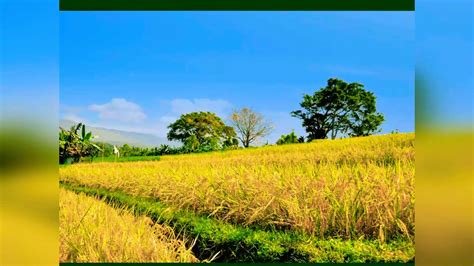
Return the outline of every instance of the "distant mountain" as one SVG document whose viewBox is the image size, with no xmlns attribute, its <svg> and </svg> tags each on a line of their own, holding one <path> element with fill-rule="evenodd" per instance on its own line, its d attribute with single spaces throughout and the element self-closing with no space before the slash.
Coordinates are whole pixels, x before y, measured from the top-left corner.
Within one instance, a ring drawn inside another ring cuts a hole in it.
<svg viewBox="0 0 474 266">
<path fill-rule="evenodd" d="M 86 125 L 87 131 L 91 131 L 93 136 L 100 136 L 95 141 L 108 143 L 119 146 L 126 144 L 133 146 L 142 147 L 156 147 L 162 144 L 173 146 L 179 146 L 179 144 L 175 142 L 171 142 L 164 138 L 159 137 L 151 134 L 147 134 L 113 129 L 109 129 L 100 127 L 94 127 Z M 73 125 L 78 123 L 68 120 L 60 120 L 59 126 L 65 129 L 69 129 Z"/>
</svg>

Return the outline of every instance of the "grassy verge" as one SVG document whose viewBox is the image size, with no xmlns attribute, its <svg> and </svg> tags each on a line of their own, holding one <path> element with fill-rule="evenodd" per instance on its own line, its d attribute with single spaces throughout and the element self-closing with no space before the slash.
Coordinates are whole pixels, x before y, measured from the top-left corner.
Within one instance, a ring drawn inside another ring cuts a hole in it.
<svg viewBox="0 0 474 266">
<path fill-rule="evenodd" d="M 382 243 L 378 240 L 362 240 L 319 239 L 300 233 L 296 233 L 289 231 L 268 231 L 245 227 L 220 221 L 204 216 L 199 216 L 190 211 L 173 209 L 156 200 L 148 198 L 131 196 L 120 191 L 113 191 L 100 188 L 87 187 L 71 183 L 62 182 L 61 186 L 69 190 L 95 196 L 115 205 L 129 208 L 134 211 L 136 215 L 146 215 L 156 222 L 171 225 L 176 231 L 184 233 L 186 236 L 198 239 L 193 248 L 194 255 L 201 259 L 208 259 L 217 255 L 215 262 L 412 262 L 414 258 L 414 243 L 397 239 L 387 243 Z"/>
</svg>

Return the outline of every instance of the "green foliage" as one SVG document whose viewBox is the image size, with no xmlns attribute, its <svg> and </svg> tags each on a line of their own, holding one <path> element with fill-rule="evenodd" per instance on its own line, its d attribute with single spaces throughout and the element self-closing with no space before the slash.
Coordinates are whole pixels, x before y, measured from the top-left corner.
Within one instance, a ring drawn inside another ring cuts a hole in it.
<svg viewBox="0 0 474 266">
<path fill-rule="evenodd" d="M 101 142 L 96 142 L 95 144 L 103 149 L 93 156 L 91 156 L 85 161 L 101 162 L 103 157 L 106 162 L 130 161 L 134 161 L 155 160 L 151 158 L 149 159 L 145 157 L 156 157 L 164 155 L 170 155 L 207 152 L 219 150 L 229 150 L 238 148 L 238 140 L 234 138 L 225 139 L 221 146 L 215 139 L 210 139 L 202 144 L 197 142 L 196 136 L 190 136 L 185 142 L 183 146 L 179 147 L 174 147 L 164 144 L 163 144 L 158 147 L 148 148 L 136 147 L 125 144 L 118 148 L 120 152 L 121 156 L 116 159 L 113 153 L 113 145 Z M 98 158 L 92 158 L 94 157 L 100 157 Z"/>
<path fill-rule="evenodd" d="M 412 262 L 414 258 L 414 243 L 402 240 L 394 240 L 388 243 L 382 243 L 377 240 L 357 240 L 323 239 L 291 231 L 265 230 L 226 223 L 206 216 L 199 216 L 190 211 L 183 209 L 174 209 L 158 201 L 149 198 L 135 197 L 119 191 L 110 191 L 105 189 L 86 187 L 71 183 L 60 183 L 65 188 L 80 193 L 99 197 L 116 206 L 129 208 L 134 211 L 136 215 L 147 215 L 158 223 L 162 223 L 172 226 L 176 231 L 181 232 L 197 240 L 192 252 L 201 259 L 207 259 L 218 253 L 220 254 L 214 262 L 320 262 Z"/>
<path fill-rule="evenodd" d="M 277 145 L 292 144 L 296 143 L 300 143 L 304 142 L 304 137 L 298 137 L 293 130 L 290 134 L 281 136 L 276 143 Z"/>
<path fill-rule="evenodd" d="M 165 144 L 164 144 L 160 145 L 160 147 L 156 148 L 155 148 L 158 155 L 172 154 L 172 152 L 170 152 L 174 149 L 170 146 Z"/>
<path fill-rule="evenodd" d="M 236 134 L 233 128 L 225 125 L 221 118 L 210 112 L 194 112 L 192 113 L 182 115 L 178 120 L 168 126 L 169 131 L 167 136 L 169 140 L 174 140 L 181 141 L 184 145 L 184 150 L 188 152 L 199 152 L 217 150 L 230 143 L 235 143 Z"/>
<path fill-rule="evenodd" d="M 139 156 L 119 157 L 112 156 L 104 157 L 96 157 L 84 158 L 83 161 L 84 162 L 100 163 L 101 162 L 125 162 L 146 161 L 159 161 L 161 156 L 157 156 L 147 155 L 145 156 Z"/>
<path fill-rule="evenodd" d="M 194 135 L 190 135 L 190 136 L 186 138 L 184 142 L 184 146 L 187 150 L 187 151 L 191 152 L 195 152 L 196 151 L 200 148 L 201 144 L 197 137 Z"/>
<path fill-rule="evenodd" d="M 152 148 L 146 148 L 131 146 L 127 144 L 125 144 L 118 148 L 121 156 L 119 157 L 135 157 L 152 156 L 156 156 L 161 155 L 158 147 Z M 113 154 L 113 145 L 112 147 L 112 152 L 107 156 L 112 156 Z"/>
<path fill-rule="evenodd" d="M 164 144 L 160 145 L 159 147 L 147 148 L 136 147 L 125 144 L 118 148 L 121 155 L 119 159 L 115 160 L 113 154 L 113 145 L 105 143 L 96 143 L 101 147 L 105 147 L 103 154 L 101 151 L 100 156 L 104 157 L 106 161 L 127 161 L 129 157 L 131 160 L 136 160 L 140 161 L 147 160 L 154 160 L 145 158 L 148 157 L 156 157 L 164 155 L 171 155 L 206 152 L 219 150 L 220 149 L 226 150 L 232 148 L 231 146 L 227 146 L 226 141 L 223 144 L 221 149 L 217 143 L 212 141 L 197 145 L 196 139 L 192 136 L 186 140 L 183 146 L 178 147 L 174 147 Z M 99 158 L 93 160 L 99 162 L 102 160 Z M 234 143 L 237 142 L 234 138 Z"/>
<path fill-rule="evenodd" d="M 113 149 L 114 145 L 108 143 L 102 142 L 93 142 L 102 149 L 101 150 L 98 155 L 98 156 L 102 157 L 106 157 L 113 156 Z"/>
<path fill-rule="evenodd" d="M 120 152 L 120 158 L 132 157 L 153 156 L 162 155 L 160 154 L 159 153 L 159 149 L 158 147 L 152 148 L 146 148 L 131 146 L 127 144 L 125 144 L 120 147 L 118 147 L 118 148 Z M 105 158 L 110 157 L 114 157 L 113 149 L 114 145 L 108 143 L 102 142 L 95 142 L 95 146 L 96 145 L 101 148 L 101 151 L 93 157 L 103 157 Z"/>
<path fill-rule="evenodd" d="M 374 93 L 365 90 L 364 85 L 357 83 L 347 83 L 338 79 L 332 78 L 327 81 L 327 86 L 317 91 L 312 95 L 305 94 L 300 105 L 303 109 L 291 112 L 292 116 L 297 117 L 303 120 L 302 126 L 306 128 L 309 141 L 316 139 L 325 139 L 329 137 L 333 139 L 340 134 L 346 134 L 350 136 L 366 136 L 380 131 L 380 126 L 384 120 L 384 116 L 376 111 L 376 99 Z"/>
<path fill-rule="evenodd" d="M 131 147 L 127 144 L 123 144 L 119 149 L 120 154 L 121 156 L 126 157 L 131 156 L 132 148 L 133 147 Z"/>
<path fill-rule="evenodd" d="M 69 161 L 76 162 L 80 162 L 83 157 L 88 156 L 97 156 L 98 152 L 102 149 L 91 141 L 93 137 L 91 132 L 86 132 L 86 128 L 84 124 L 80 123 L 73 126 L 68 131 L 60 127 L 59 138 L 59 158 L 61 165 Z"/>
<path fill-rule="evenodd" d="M 127 144 L 123 144 L 119 149 L 121 157 L 131 157 L 150 156 L 155 156 L 160 155 L 158 151 L 158 148 L 146 148 L 131 146 Z"/>
<path fill-rule="evenodd" d="M 152 155 L 168 155 L 183 154 L 191 152 L 184 146 L 178 147 L 174 147 L 164 144 L 163 144 L 158 147 L 153 148 L 152 151 Z"/>
<path fill-rule="evenodd" d="M 237 149 L 239 144 L 238 139 L 234 138 L 228 138 L 230 139 L 226 139 L 223 143 L 223 148 L 224 150 Z"/>
<path fill-rule="evenodd" d="M 228 126 L 224 128 L 224 135 L 227 136 L 223 142 L 222 144 L 222 148 L 227 150 L 230 149 L 234 149 L 238 148 L 239 142 L 237 138 L 236 139 L 236 134 L 233 127 L 230 127 Z"/>
</svg>

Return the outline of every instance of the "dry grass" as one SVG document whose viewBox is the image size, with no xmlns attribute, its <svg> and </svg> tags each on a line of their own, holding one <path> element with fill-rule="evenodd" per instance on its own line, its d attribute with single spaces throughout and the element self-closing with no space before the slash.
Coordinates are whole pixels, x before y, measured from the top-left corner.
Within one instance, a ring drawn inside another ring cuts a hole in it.
<svg viewBox="0 0 474 266">
<path fill-rule="evenodd" d="M 177 239 L 171 228 L 155 224 L 147 217 L 135 217 L 127 211 L 114 209 L 101 201 L 81 194 L 79 195 L 61 188 L 60 193 L 60 262 L 193 262 L 197 261 L 189 249 L 185 246 L 183 241 Z"/>
<path fill-rule="evenodd" d="M 390 238 L 412 239 L 414 234 L 414 134 L 394 134 L 390 135 L 336 140 L 324 140 L 311 143 L 268 147 L 236 151 L 161 157 L 159 162 L 151 162 L 80 164 L 60 169 L 61 180 L 110 189 L 119 189 L 133 195 L 150 196 L 177 208 L 186 208 L 224 220 L 245 224 L 254 224 L 299 230 L 322 237 L 361 238 L 377 238 L 383 241 Z"/>
</svg>

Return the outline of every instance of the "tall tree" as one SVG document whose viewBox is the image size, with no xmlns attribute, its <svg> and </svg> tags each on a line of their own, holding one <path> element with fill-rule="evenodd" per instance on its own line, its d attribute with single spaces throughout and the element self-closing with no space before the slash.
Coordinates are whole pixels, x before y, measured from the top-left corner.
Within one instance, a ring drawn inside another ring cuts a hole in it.
<svg viewBox="0 0 474 266">
<path fill-rule="evenodd" d="M 237 138 L 241 141 L 243 146 L 247 148 L 249 146 L 260 138 L 266 136 L 271 132 L 273 128 L 271 124 L 265 119 L 263 115 L 255 112 L 248 108 L 242 108 L 244 109 L 234 111 L 231 116 L 231 120 L 232 126 L 236 129 L 237 133 Z"/>
<path fill-rule="evenodd" d="M 376 96 L 371 92 L 365 90 L 364 85 L 357 83 L 350 83 L 334 78 L 332 78 L 327 81 L 327 86 L 317 91 L 312 95 L 305 94 L 300 105 L 303 109 L 291 112 L 292 116 L 297 117 L 303 120 L 302 124 L 306 129 L 309 141 L 316 139 L 324 139 L 329 137 L 333 139 L 340 134 L 346 134 L 350 136 L 366 136 L 380 131 L 380 126 L 384 120 L 384 116 L 376 111 Z"/>
<path fill-rule="evenodd" d="M 192 151 L 194 151 L 206 145 L 208 146 L 212 146 L 212 149 L 217 148 L 218 145 L 223 145 L 227 140 L 235 138 L 236 134 L 233 128 L 225 125 L 221 118 L 210 112 L 194 112 L 192 113 L 184 114 L 177 120 L 168 126 L 169 130 L 167 137 L 169 141 L 174 140 L 181 141 L 188 148 Z"/>
</svg>

